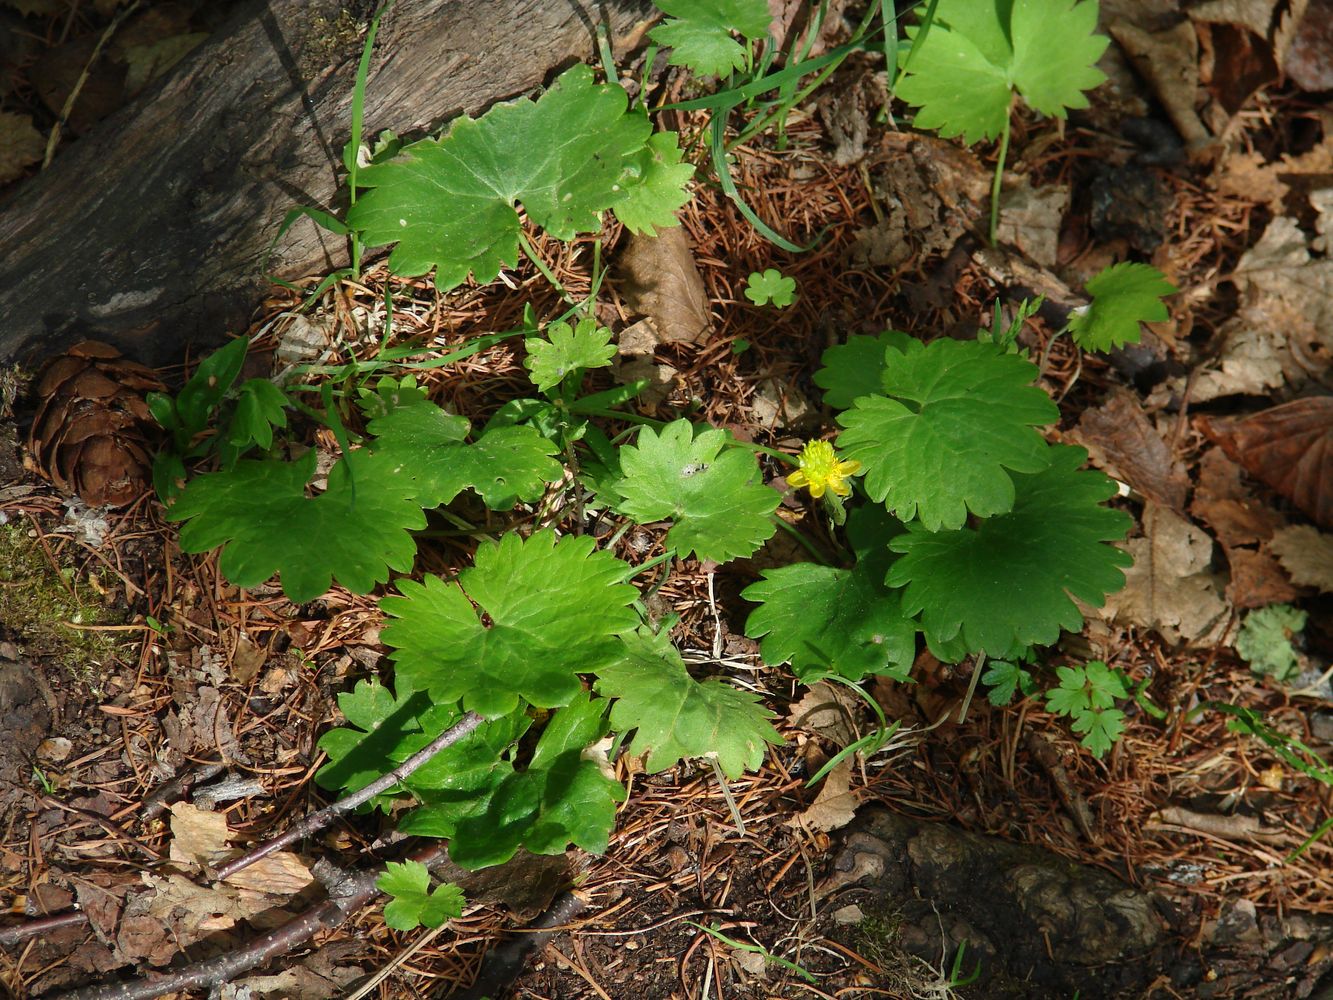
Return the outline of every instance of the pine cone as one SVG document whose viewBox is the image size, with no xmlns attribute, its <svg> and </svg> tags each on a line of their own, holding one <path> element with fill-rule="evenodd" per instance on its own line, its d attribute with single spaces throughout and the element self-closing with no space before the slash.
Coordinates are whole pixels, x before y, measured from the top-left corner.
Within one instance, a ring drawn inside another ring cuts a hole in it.
<svg viewBox="0 0 1333 1000">
<path fill-rule="evenodd" d="M 76 345 L 46 365 L 35 388 L 41 402 L 32 426 L 28 445 L 36 469 L 63 491 L 75 493 L 91 506 L 122 506 L 140 496 L 151 476 L 152 455 L 148 442 L 152 420 L 142 393 L 166 388 L 152 370 L 125 358 L 111 345 L 89 340 Z"/>
</svg>

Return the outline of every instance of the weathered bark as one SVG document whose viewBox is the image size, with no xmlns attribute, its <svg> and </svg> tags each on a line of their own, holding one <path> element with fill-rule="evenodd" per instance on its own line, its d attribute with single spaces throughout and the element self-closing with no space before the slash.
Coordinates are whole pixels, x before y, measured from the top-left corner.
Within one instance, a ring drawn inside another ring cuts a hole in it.
<svg viewBox="0 0 1333 1000">
<path fill-rule="evenodd" d="M 0 362 L 50 352 L 88 336 L 111 342 L 130 356 L 156 363 L 180 358 L 188 343 L 207 343 L 246 326 L 263 287 L 266 254 L 288 209 L 299 204 L 329 208 L 339 198 L 342 148 L 350 132 L 351 92 L 364 34 L 334 0 L 270 0 L 248 4 L 153 91 L 108 119 L 61 153 L 50 169 L 26 182 L 0 211 Z M 595 25 L 608 22 L 617 54 L 640 35 L 652 10 L 646 0 L 399 0 L 383 20 L 371 65 L 365 111 L 367 135 L 389 128 L 408 136 L 532 88 L 563 63 L 595 54 Z M 345 243 L 303 219 L 283 237 L 267 264 L 271 273 L 292 278 L 344 264 Z"/>
</svg>

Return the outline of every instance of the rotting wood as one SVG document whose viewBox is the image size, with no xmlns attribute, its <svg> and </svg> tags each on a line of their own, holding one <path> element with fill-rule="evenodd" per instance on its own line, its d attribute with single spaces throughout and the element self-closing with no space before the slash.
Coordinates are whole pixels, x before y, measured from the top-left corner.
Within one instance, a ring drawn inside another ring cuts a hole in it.
<svg viewBox="0 0 1333 1000">
<path fill-rule="evenodd" d="M 243 5 L 231 20 L 155 88 L 62 151 L 50 169 L 27 181 L 0 210 L 0 231 L 6 233 L 0 264 L 0 362 L 46 355 L 86 337 L 106 340 L 133 357 L 154 364 L 180 360 L 189 344 L 209 345 L 246 326 L 265 286 L 264 264 L 287 210 L 299 204 L 330 209 L 340 197 L 342 147 L 348 139 L 353 82 L 365 28 L 333 0 L 270 0 Z M 646 0 L 399 0 L 384 18 L 370 67 L 364 117 L 368 137 L 386 128 L 413 137 L 460 113 L 474 114 L 542 83 L 552 70 L 595 53 L 597 23 L 609 22 L 614 52 L 631 48 L 648 25 L 652 10 Z M 346 262 L 345 242 L 302 219 L 274 246 L 269 272 L 288 279 L 333 269 Z"/>
</svg>

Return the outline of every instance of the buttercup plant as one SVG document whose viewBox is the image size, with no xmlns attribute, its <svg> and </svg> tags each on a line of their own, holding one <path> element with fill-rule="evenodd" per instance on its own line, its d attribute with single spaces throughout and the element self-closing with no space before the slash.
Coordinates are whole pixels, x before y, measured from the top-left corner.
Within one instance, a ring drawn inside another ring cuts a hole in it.
<svg viewBox="0 0 1333 1000">
<path fill-rule="evenodd" d="M 1083 621 L 1074 598 L 1095 607 L 1122 584 L 1128 516 L 1104 505 L 1116 490 L 1106 476 L 1081 469 L 1087 453 L 1042 438 L 1059 413 L 1008 333 L 987 340 L 922 342 L 899 332 L 853 337 L 826 352 L 815 379 L 840 427 L 835 440 L 810 440 L 797 458 L 742 443 L 725 430 L 681 418 L 662 423 L 622 410 L 638 386 L 581 396 L 585 372 L 610 364 L 611 337 L 585 301 L 543 327 L 532 317 L 522 333 L 534 396 L 509 402 L 483 426 L 440 407 L 399 369 L 372 381 L 354 369 L 340 398 L 325 386 L 322 411 L 298 407 L 333 430 L 341 453 L 316 491 L 316 453 L 284 457 L 285 392 L 242 388 L 227 442 L 264 456 L 225 455 L 220 470 L 190 478 L 168 509 L 186 553 L 221 549 L 219 569 L 233 584 L 253 588 L 276 576 L 293 602 L 313 601 L 335 583 L 362 595 L 378 589 L 393 680 L 363 679 L 338 699 L 346 724 L 323 734 L 317 783 L 337 793 L 367 792 L 365 807 L 398 813 L 401 832 L 448 839 L 452 860 L 472 869 L 502 863 L 518 852 L 605 851 L 625 789 L 614 777 L 604 741 L 611 736 L 653 772 L 704 758 L 729 779 L 758 767 L 779 736 L 759 698 L 720 679 L 695 679 L 670 640 L 670 623 L 653 626 L 635 581 L 644 571 L 681 557 L 723 564 L 753 555 L 785 523 L 757 452 L 793 467 L 786 483 L 809 493 L 841 530 L 842 557 L 766 570 L 744 593 L 756 606 L 745 626 L 771 667 L 789 666 L 799 680 L 908 679 L 920 639 L 943 661 L 989 656 L 992 692 L 1037 691 L 1022 663 Z M 524 254 L 544 270 L 518 215 L 560 240 L 597 231 L 607 211 L 638 233 L 673 225 L 691 174 L 674 133 L 658 132 L 620 88 L 575 65 L 539 97 L 498 104 L 478 118 L 459 118 L 440 137 L 388 148 L 360 171 L 346 224 L 364 246 L 390 246 L 389 270 L 405 277 L 433 272 L 439 290 L 490 280 Z M 678 3 L 652 37 L 700 73 L 754 68 L 753 53 L 769 22 L 765 0 Z M 1072 106 L 1090 74 L 1060 84 L 1035 69 L 1029 52 L 1031 2 L 1015 0 L 1009 34 L 959 17 L 985 0 L 940 2 L 940 43 L 977 48 L 1003 70 L 1004 95 L 1014 86 L 1038 109 Z M 465 492 L 502 523 L 510 512 L 542 511 L 537 527 L 494 528 L 455 576 L 413 576 L 418 532 Z M 204 420 L 221 406 L 245 352 L 239 341 L 200 366 L 219 377 L 201 400 L 195 387 L 153 406 L 177 438 L 170 471 L 181 479 Z M 459 898 L 409 862 L 384 874 L 391 926 L 435 925 L 457 912 Z M 588 507 L 643 525 L 666 523 L 661 552 L 636 567 L 548 511 Z M 1124 340 L 1151 284 L 1137 271 L 1094 290 L 1094 310 L 1075 334 L 1089 348 Z M 1083 675 L 1088 705 L 1053 696 L 1099 754 L 1119 732 L 1089 664 Z M 925 38 L 903 81 L 931 110 L 943 98 L 925 82 L 948 54 Z M 792 290 L 775 270 L 747 288 L 779 304 Z M 993 80 L 986 108 L 960 120 L 960 135 L 996 124 Z M 381 788 L 375 781 L 431 748 L 428 761 Z M 1091 1 L 1059 12 L 1081 32 Z M 610 415 L 635 426 L 613 438 L 598 421 Z M 545 502 L 559 490 L 577 491 L 578 501 L 563 508 Z M 1079 42 L 1079 60 L 1098 44 Z"/>
</svg>

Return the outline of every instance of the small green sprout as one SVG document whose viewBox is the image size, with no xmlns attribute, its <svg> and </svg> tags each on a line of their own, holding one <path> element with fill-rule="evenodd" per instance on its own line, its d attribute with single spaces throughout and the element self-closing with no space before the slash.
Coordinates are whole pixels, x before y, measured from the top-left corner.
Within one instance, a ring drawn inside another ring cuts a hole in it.
<svg viewBox="0 0 1333 1000">
<path fill-rule="evenodd" d="M 744 293 L 753 303 L 760 306 L 770 304 L 778 308 L 784 308 L 796 300 L 796 283 L 794 279 L 783 275 L 775 269 L 769 268 L 762 272 L 753 272 L 749 275 Z"/>
</svg>

